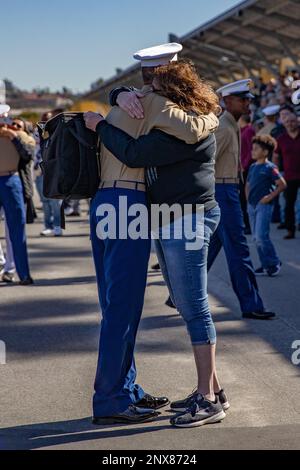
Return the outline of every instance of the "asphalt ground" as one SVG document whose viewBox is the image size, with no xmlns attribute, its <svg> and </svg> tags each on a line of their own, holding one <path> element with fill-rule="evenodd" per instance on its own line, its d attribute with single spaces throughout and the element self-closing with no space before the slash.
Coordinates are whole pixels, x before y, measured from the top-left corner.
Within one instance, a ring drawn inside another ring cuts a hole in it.
<svg viewBox="0 0 300 470">
<path fill-rule="evenodd" d="M 259 286 L 266 305 L 277 313 L 276 320 L 266 322 L 242 320 L 237 301 L 231 287 L 224 255 L 220 255 L 209 276 L 210 303 L 218 334 L 218 368 L 222 383 L 230 399 L 231 407 L 223 423 L 191 429 L 174 429 L 169 426 L 170 412 L 167 408 L 154 423 L 130 426 L 92 426 L 91 421 L 91 402 L 98 347 L 100 316 L 94 270 L 91 254 L 87 217 L 85 213 L 81 218 L 69 218 L 65 237 L 44 239 L 39 236 L 41 221 L 27 228 L 30 259 L 35 285 L 31 287 L 0 285 L 0 340 L 5 341 L 7 352 L 6 365 L 0 365 L 0 449 L 154 449 L 300 449 L 300 367 L 292 364 L 292 343 L 300 338 L 300 232 L 296 240 L 282 241 L 283 233 L 273 228 L 273 239 L 284 264 L 281 274 L 276 278 L 258 278 Z M 181 398 L 190 393 L 197 383 L 191 349 L 184 324 L 177 312 L 165 306 L 167 291 L 160 273 L 150 269 L 156 257 L 152 254 L 143 317 L 138 336 L 136 357 L 139 383 L 149 392 L 158 396 L 166 395 L 172 400 Z M 257 254 L 249 237 L 254 265 L 258 266 Z M 0 234 L 3 235 L 3 224 L 0 224 Z"/>
</svg>

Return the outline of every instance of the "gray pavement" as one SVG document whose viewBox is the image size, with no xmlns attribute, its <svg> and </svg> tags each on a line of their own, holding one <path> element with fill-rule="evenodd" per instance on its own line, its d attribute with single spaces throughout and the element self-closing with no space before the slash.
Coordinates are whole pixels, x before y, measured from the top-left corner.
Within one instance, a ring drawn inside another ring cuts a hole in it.
<svg viewBox="0 0 300 470">
<path fill-rule="evenodd" d="M 28 227 L 28 238 L 32 271 L 36 284 L 32 287 L 6 286 L 0 284 L 0 339 L 7 343 L 7 365 L 0 365 L 0 449 L 253 449 L 300 449 L 300 368 L 291 363 L 292 342 L 300 339 L 300 233 L 295 241 L 282 241 L 282 233 L 274 229 L 274 240 L 284 263 L 281 275 L 276 279 L 260 278 L 259 283 L 266 304 L 278 313 L 277 319 L 269 322 L 241 321 L 237 300 L 232 291 L 223 254 L 218 259 L 209 276 L 210 303 L 218 331 L 218 363 L 219 373 L 232 405 L 223 423 L 194 429 L 171 429 L 169 425 L 170 412 L 164 411 L 156 422 L 137 426 L 117 426 L 95 427 L 90 424 L 92 388 L 96 364 L 100 315 L 86 217 L 70 218 L 64 238 L 45 239 L 39 238 L 40 222 Z M 191 392 L 195 384 L 195 374 L 190 346 L 183 322 L 177 313 L 164 305 L 167 294 L 161 275 L 150 270 L 143 318 L 139 332 L 136 357 L 139 373 L 138 380 L 148 392 L 177 399 Z M 249 238 L 254 261 L 257 266 L 256 253 Z"/>
</svg>

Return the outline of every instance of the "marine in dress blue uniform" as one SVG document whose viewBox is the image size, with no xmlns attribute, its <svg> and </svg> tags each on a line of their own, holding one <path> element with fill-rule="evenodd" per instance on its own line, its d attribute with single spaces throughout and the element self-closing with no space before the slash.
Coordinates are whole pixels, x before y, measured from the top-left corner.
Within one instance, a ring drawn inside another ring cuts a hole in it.
<svg viewBox="0 0 300 470">
<path fill-rule="evenodd" d="M 146 188 L 143 168 L 131 169 L 121 163 L 102 144 L 101 149 L 101 183 L 98 191 L 92 202 L 90 219 L 92 248 L 96 271 L 99 296 L 102 313 L 99 354 L 95 383 L 95 393 L 93 398 L 94 424 L 129 423 L 143 422 L 155 418 L 158 414 L 155 410 L 170 403 L 166 397 L 153 397 L 145 392 L 136 382 L 136 368 L 134 358 L 135 340 L 143 308 L 151 241 L 150 233 L 147 239 L 140 238 L 135 240 L 118 236 L 119 229 L 118 222 L 116 228 L 117 238 L 100 238 L 97 228 L 103 219 L 98 210 L 100 205 L 109 204 L 114 207 L 117 221 L 125 215 L 119 205 L 121 197 L 127 197 L 128 208 L 134 204 L 147 205 Z M 142 62 L 142 67 L 156 67 L 177 59 L 177 54 L 182 48 L 180 44 L 173 43 L 140 51 L 133 56 Z M 135 138 L 150 131 L 148 119 L 138 121 L 131 118 L 115 106 L 107 117 L 108 122 L 128 132 Z M 157 114 L 168 120 L 168 111 L 162 114 L 163 109 Z M 187 127 L 182 120 L 182 127 L 186 133 Z M 163 99 L 157 95 L 156 100 Z"/>
<path fill-rule="evenodd" d="M 241 169 L 240 158 L 240 132 L 238 121 L 241 115 L 246 113 L 249 108 L 250 101 L 253 96 L 250 92 L 251 80 L 245 79 L 227 85 L 219 89 L 218 93 L 222 96 L 226 110 L 220 120 L 220 126 L 216 133 L 217 146 L 216 163 L 216 198 L 221 210 L 221 220 L 219 226 L 211 240 L 208 257 L 208 271 L 211 267 L 222 247 L 224 248 L 233 289 L 238 298 L 242 313 L 244 318 L 259 319 L 270 319 L 276 315 L 272 312 L 266 312 L 259 292 L 247 242 L 244 232 L 244 222 L 240 203 L 239 186 Z"/>
</svg>

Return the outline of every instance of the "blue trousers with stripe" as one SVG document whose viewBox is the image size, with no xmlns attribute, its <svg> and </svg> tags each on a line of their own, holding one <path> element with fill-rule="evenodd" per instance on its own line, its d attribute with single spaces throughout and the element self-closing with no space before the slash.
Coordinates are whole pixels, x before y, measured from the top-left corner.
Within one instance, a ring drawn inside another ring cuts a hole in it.
<svg viewBox="0 0 300 470">
<path fill-rule="evenodd" d="M 219 225 L 210 242 L 208 257 L 208 271 L 222 248 L 224 248 L 233 289 L 238 298 L 242 312 L 259 312 L 264 311 L 264 306 L 259 293 L 253 266 L 251 261 L 249 249 L 244 231 L 244 227 L 243 216 L 239 196 L 239 186 L 234 184 L 216 184 L 216 199 L 219 204 L 221 211 L 221 220 Z"/>
<path fill-rule="evenodd" d="M 100 239 L 97 234 L 97 225 L 104 217 L 97 215 L 97 208 L 103 204 L 109 204 L 115 209 L 118 231 L 119 209 L 119 196 L 127 196 L 128 206 L 138 203 L 146 205 L 145 192 L 115 188 L 113 189 L 107 188 L 98 191 L 91 204 L 90 218 L 92 250 L 96 270 L 99 298 L 102 312 L 102 316 L 98 362 L 95 383 L 95 392 L 93 400 L 93 411 L 95 417 L 111 416 L 126 410 L 128 406 L 142 399 L 146 392 L 136 383 L 136 370 L 134 358 L 134 351 L 137 332 L 142 312 L 147 278 L 147 272 L 150 250 L 151 239 L 115 239 Z"/>
</svg>

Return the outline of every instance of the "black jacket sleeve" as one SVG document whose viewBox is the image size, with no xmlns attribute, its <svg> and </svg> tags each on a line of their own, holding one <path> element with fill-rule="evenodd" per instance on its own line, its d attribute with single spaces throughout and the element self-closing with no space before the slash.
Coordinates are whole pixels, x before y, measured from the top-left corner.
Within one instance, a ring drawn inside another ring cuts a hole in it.
<svg viewBox="0 0 300 470">
<path fill-rule="evenodd" d="M 97 126 L 96 131 L 105 147 L 118 159 L 128 167 L 137 168 L 156 166 L 164 166 L 179 162 L 191 158 L 197 158 L 195 153 L 206 145 L 209 138 L 201 144 L 189 145 L 182 141 L 159 130 L 154 129 L 148 134 L 135 139 L 128 134 L 103 120 Z"/>
<path fill-rule="evenodd" d="M 109 102 L 111 106 L 116 106 L 117 104 L 117 102 L 116 101 L 119 94 L 120 93 L 125 91 L 128 92 L 132 91 L 135 89 L 132 87 L 128 87 L 123 86 L 115 88 L 109 92 Z"/>
</svg>

